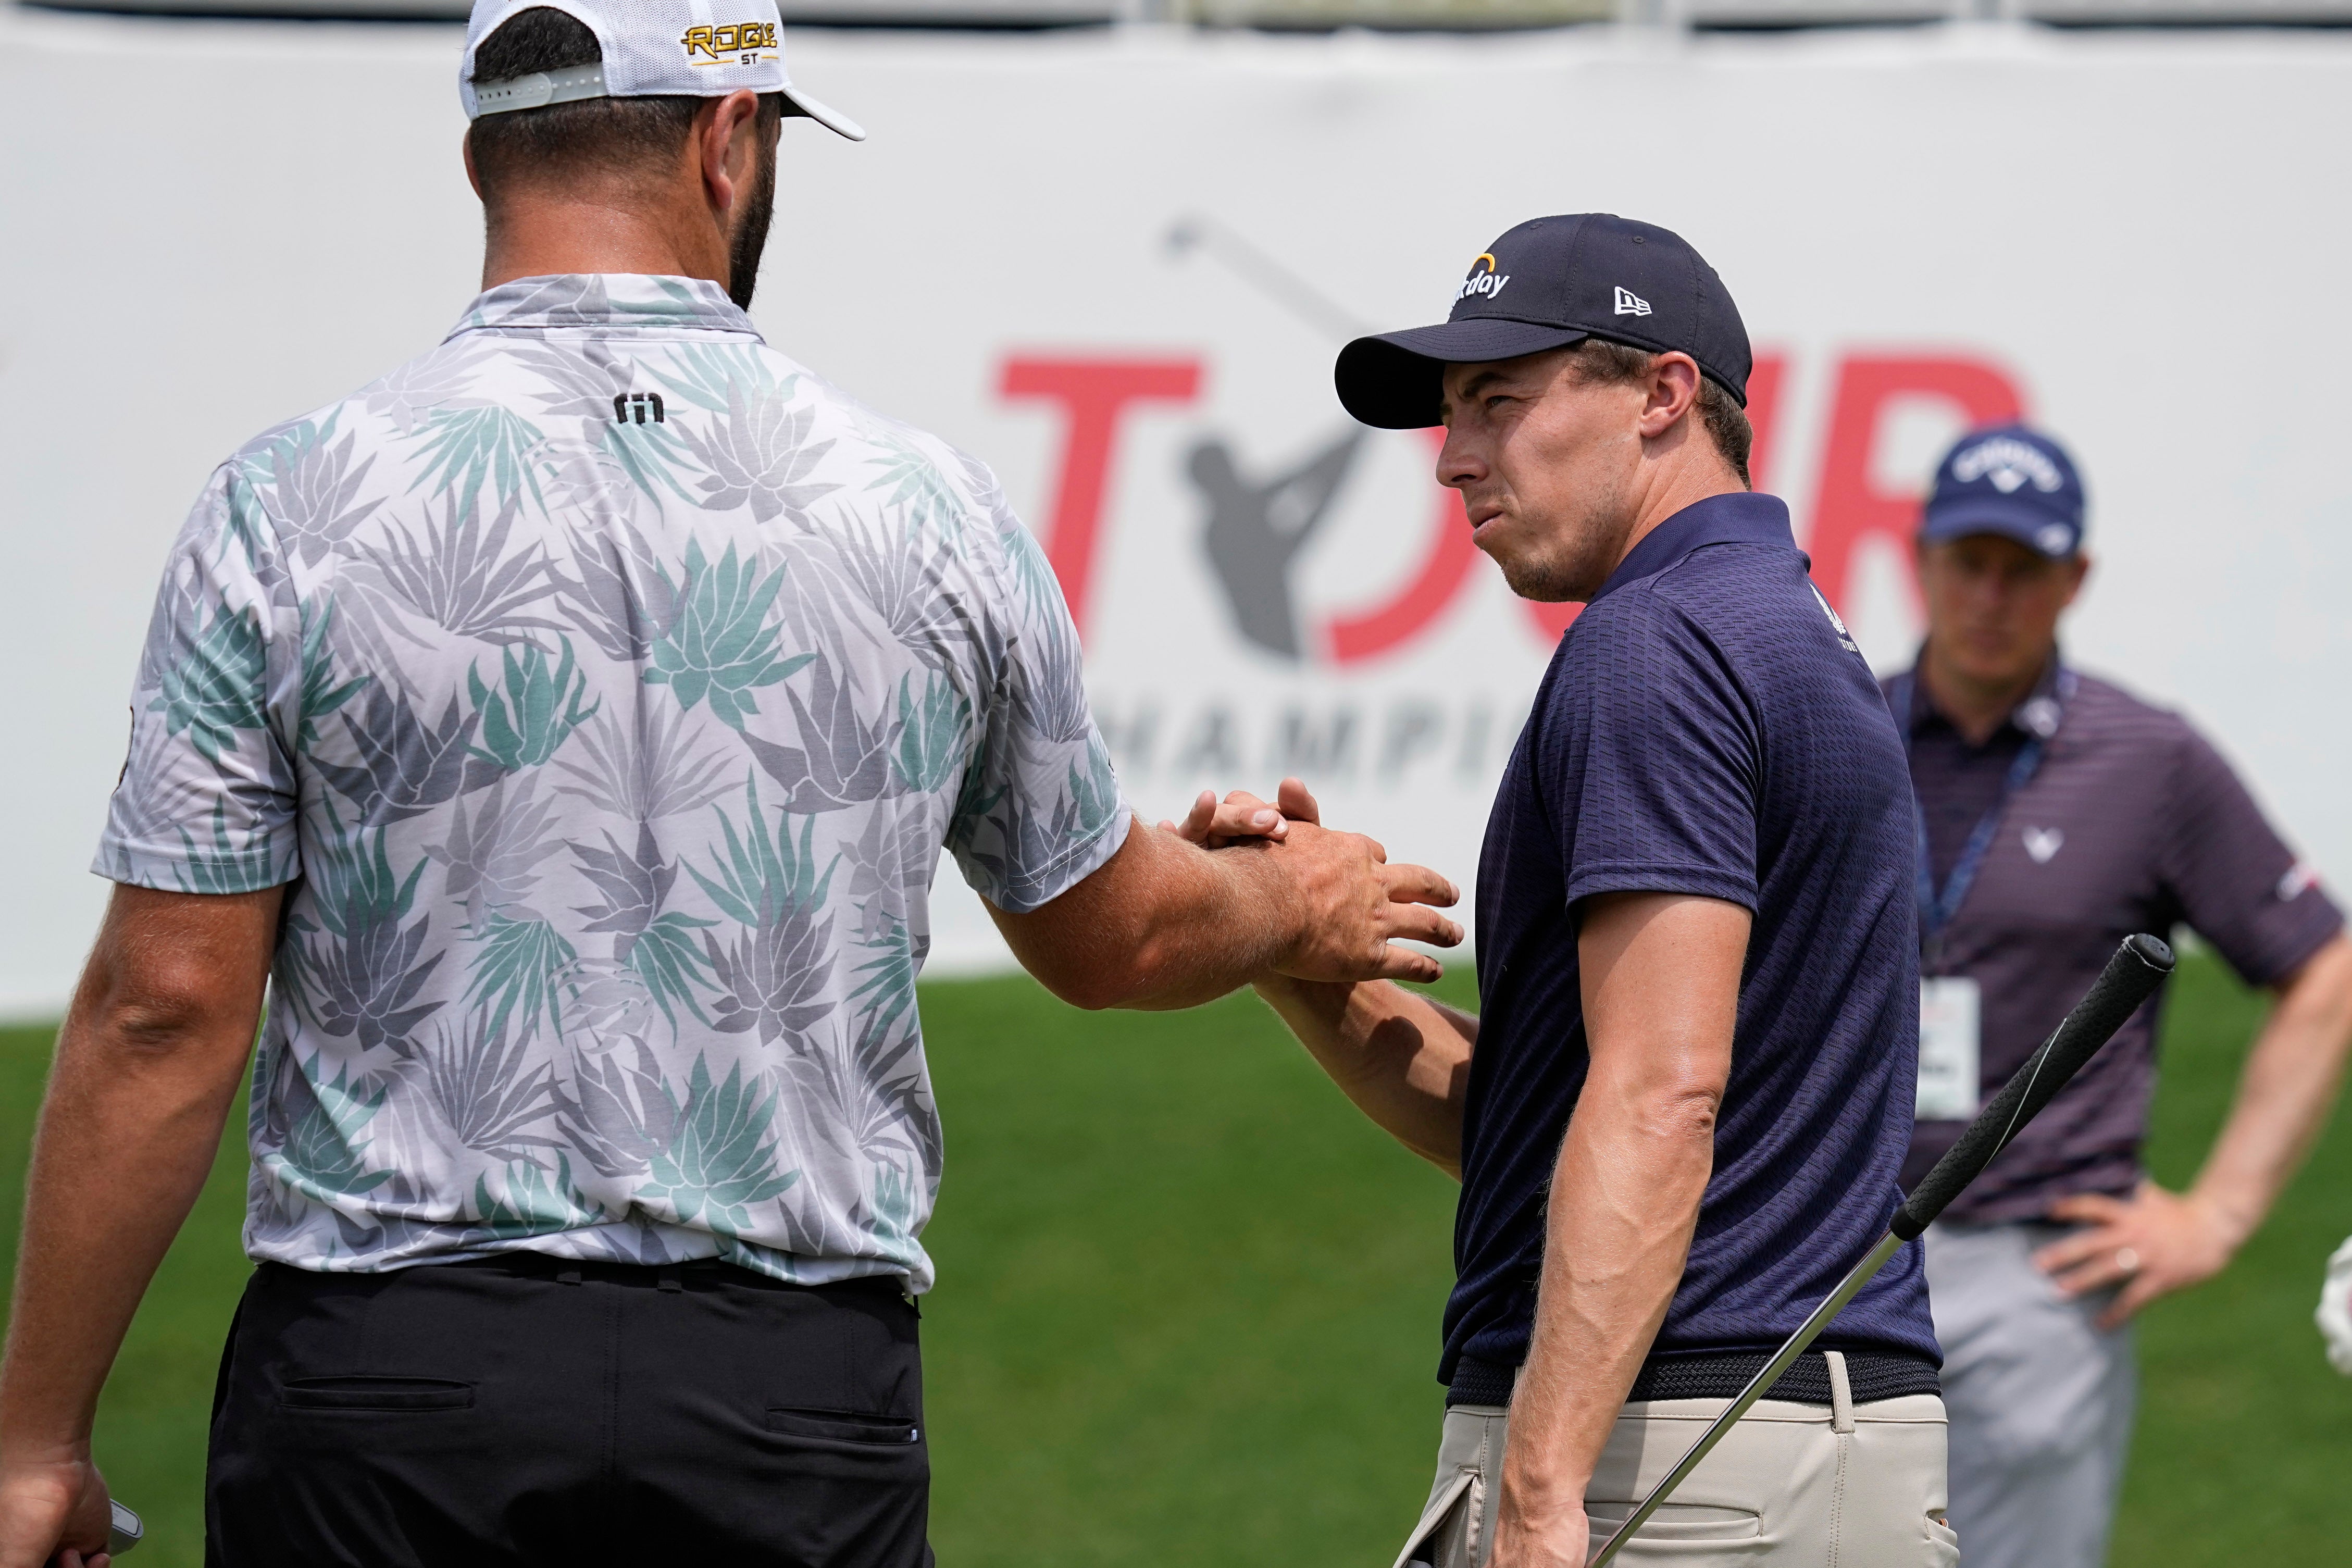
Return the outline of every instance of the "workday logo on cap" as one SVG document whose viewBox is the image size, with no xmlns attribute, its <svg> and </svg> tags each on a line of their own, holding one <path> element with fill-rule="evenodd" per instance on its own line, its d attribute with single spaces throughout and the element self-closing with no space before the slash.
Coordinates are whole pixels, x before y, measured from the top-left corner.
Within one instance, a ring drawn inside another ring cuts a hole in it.
<svg viewBox="0 0 2352 1568">
<path fill-rule="evenodd" d="M 1498 296 L 1510 280 L 1509 274 L 1498 275 L 1496 258 L 1490 253 L 1481 253 L 1475 259 L 1468 276 L 1458 285 L 1455 301 L 1473 296 L 1483 296 L 1490 299 Z"/>
<path fill-rule="evenodd" d="M 1942 461 L 1923 516 L 1920 539 L 1930 542 L 1990 532 L 2008 537 L 2053 560 L 2071 556 L 2080 549 L 2085 506 L 2084 489 L 2072 459 L 2055 441 L 2020 424 L 1969 433 L 1955 446 Z"/>
</svg>

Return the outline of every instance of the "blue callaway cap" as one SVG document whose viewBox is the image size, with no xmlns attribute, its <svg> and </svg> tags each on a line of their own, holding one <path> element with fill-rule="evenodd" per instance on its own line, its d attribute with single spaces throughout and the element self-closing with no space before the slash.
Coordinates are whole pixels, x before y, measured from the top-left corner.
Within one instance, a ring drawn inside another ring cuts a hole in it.
<svg viewBox="0 0 2352 1568">
<path fill-rule="evenodd" d="M 2071 457 L 2056 442 L 2020 423 L 1976 430 L 1961 439 L 1944 458 L 1925 507 L 1918 538 L 1924 542 L 1946 541 L 1978 532 L 2007 536 L 2053 560 L 2069 558 L 2080 550 L 2084 524 L 2085 493 Z"/>
<path fill-rule="evenodd" d="M 1513 227 L 1472 261 L 1445 323 L 1355 339 L 1340 352 L 1334 373 L 1340 402 L 1357 420 L 1380 428 L 1416 428 L 1438 425 L 1444 369 L 1446 364 L 1502 361 L 1598 338 L 1650 352 L 1683 351 L 1742 405 L 1753 358 L 1744 323 L 1717 273 L 1685 241 L 1669 230 L 1606 213 L 1538 217 Z"/>
</svg>

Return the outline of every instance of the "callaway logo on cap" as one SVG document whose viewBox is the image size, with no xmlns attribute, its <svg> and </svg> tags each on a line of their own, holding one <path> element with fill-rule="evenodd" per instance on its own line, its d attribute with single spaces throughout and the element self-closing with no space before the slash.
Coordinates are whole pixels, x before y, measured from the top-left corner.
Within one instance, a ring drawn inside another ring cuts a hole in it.
<svg viewBox="0 0 2352 1568">
<path fill-rule="evenodd" d="M 1919 536 L 1925 542 L 1945 541 L 1975 533 L 1992 533 L 2011 538 L 2051 559 L 2072 557 L 2081 547 L 2085 509 L 2084 491 L 2072 459 L 2055 441 L 2021 424 L 1973 431 L 1954 446 L 1941 463 L 1923 515 Z"/>
<path fill-rule="evenodd" d="M 1444 365 L 1511 359 L 1598 338 L 1652 352 L 1686 352 L 1704 373 L 1743 404 L 1752 358 L 1744 325 L 1721 280 L 1697 252 L 1673 232 L 1605 213 L 1541 217 L 1518 225 L 1476 256 L 1458 287 L 1447 322 L 1355 340 L 1339 355 L 1335 374 L 1341 402 L 1357 419 L 1378 427 L 1410 428 L 1437 425 Z"/>
<path fill-rule="evenodd" d="M 469 119 L 598 97 L 668 96 L 719 97 L 739 90 L 782 94 L 790 113 L 806 116 L 849 140 L 863 141 L 866 133 L 852 121 L 793 87 L 784 68 L 780 17 L 773 0 L 478 0 L 471 12 L 460 74 L 461 101 Z M 492 82 L 473 81 L 474 55 L 480 42 L 515 15 L 533 8 L 555 9 L 578 20 L 595 35 L 603 55 L 602 62 Z"/>
</svg>

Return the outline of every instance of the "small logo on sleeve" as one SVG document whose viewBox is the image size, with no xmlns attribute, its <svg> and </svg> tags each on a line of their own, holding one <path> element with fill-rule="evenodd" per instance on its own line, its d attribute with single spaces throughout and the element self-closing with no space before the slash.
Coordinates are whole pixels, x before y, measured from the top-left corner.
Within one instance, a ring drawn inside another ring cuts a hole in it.
<svg viewBox="0 0 2352 1568">
<path fill-rule="evenodd" d="M 2291 901 L 2319 884 L 2320 879 L 2317 868 L 2306 861 L 2298 860 L 2284 874 L 2277 884 L 2276 894 L 2280 901 Z"/>
<path fill-rule="evenodd" d="M 2045 828 L 2028 826 L 2022 831 L 2022 843 L 2028 854 L 2036 864 L 2047 864 L 2063 847 L 2065 837 L 2062 828 Z"/>
<path fill-rule="evenodd" d="M 1457 288 L 1456 301 L 1475 295 L 1492 298 L 1498 296 L 1510 280 L 1510 275 L 1497 275 L 1496 258 L 1489 253 L 1481 253 L 1475 259 L 1469 275 Z"/>
<path fill-rule="evenodd" d="M 778 46 L 778 24 L 762 22 L 691 26 L 680 39 L 688 62 L 698 66 L 754 63 L 762 58 L 772 58 Z"/>
<path fill-rule="evenodd" d="M 1821 608 L 1833 628 L 1841 646 L 1844 650 L 1859 654 L 1860 650 L 1851 636 L 1844 623 L 1816 585 L 1809 582 L 1808 585 Z"/>
<path fill-rule="evenodd" d="M 615 423 L 644 425 L 650 421 L 656 424 L 666 424 L 666 410 L 664 401 L 659 394 L 646 393 L 616 394 L 613 401 Z"/>
<path fill-rule="evenodd" d="M 1653 309 L 1649 302 L 1622 286 L 1616 286 L 1613 292 L 1614 314 L 1647 317 L 1653 313 Z"/>
</svg>

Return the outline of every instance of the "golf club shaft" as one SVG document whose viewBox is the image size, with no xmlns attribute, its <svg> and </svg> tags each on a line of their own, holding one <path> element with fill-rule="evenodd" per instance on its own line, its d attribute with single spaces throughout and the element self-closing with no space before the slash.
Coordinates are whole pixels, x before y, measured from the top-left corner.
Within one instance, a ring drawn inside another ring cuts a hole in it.
<svg viewBox="0 0 2352 1568">
<path fill-rule="evenodd" d="M 1774 1384 L 1899 1248 L 1916 1237 L 2048 1102 L 2165 980 L 2175 962 L 2169 947 L 2153 936 L 2126 938 L 2083 1000 L 1975 1119 L 1960 1138 L 1899 1207 L 1890 1229 L 1784 1343 L 1633 1510 L 1588 1566 L 1606 1565 L 1750 1407 Z"/>
</svg>

